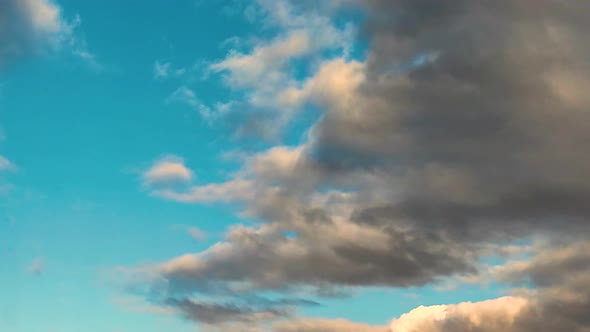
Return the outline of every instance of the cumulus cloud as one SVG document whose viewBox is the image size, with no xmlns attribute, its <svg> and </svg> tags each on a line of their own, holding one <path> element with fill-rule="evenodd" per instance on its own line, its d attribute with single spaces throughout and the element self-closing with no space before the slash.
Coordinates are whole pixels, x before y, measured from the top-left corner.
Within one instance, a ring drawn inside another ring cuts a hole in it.
<svg viewBox="0 0 590 332">
<path fill-rule="evenodd" d="M 79 16 L 69 21 L 63 17 L 61 8 L 52 0 L 8 0 L 0 2 L 0 68 L 17 59 L 49 50 L 58 50 L 66 47 L 71 53 L 85 61 L 95 69 L 101 68 L 94 55 L 87 50 L 85 42 L 76 32 L 81 22 Z"/>
<path fill-rule="evenodd" d="M 224 182 L 200 185 L 184 190 L 165 188 L 158 192 L 161 197 L 189 203 L 237 202 L 243 215 L 258 222 L 256 226 L 236 226 L 229 231 L 225 240 L 200 253 L 187 254 L 151 267 L 171 292 L 242 295 L 265 291 L 295 293 L 313 289 L 318 296 L 326 289 L 373 286 L 410 287 L 477 273 L 478 262 L 494 248 L 511 248 L 512 242 L 539 238 L 572 240 L 528 261 L 494 269 L 493 276 L 511 285 L 533 284 L 532 294 L 474 303 L 419 308 L 391 322 L 392 331 L 479 331 L 588 331 L 588 288 L 586 246 L 590 215 L 590 159 L 587 152 L 590 140 L 590 101 L 584 92 L 590 77 L 588 37 L 590 4 L 582 1 L 517 1 L 359 0 L 367 16 L 366 35 L 370 40 L 367 60 L 351 60 L 344 54 L 318 62 L 317 70 L 304 79 L 293 80 L 284 69 L 292 58 L 325 48 L 312 48 L 314 36 L 306 33 L 303 23 L 326 22 L 323 18 L 292 15 L 296 7 L 285 1 L 259 3 L 273 9 L 272 21 L 289 31 L 248 53 L 235 52 L 211 67 L 225 73 L 229 86 L 248 93 L 248 106 L 290 116 L 304 105 L 314 105 L 322 116 L 310 127 L 303 143 L 296 147 L 279 146 L 244 157 L 243 167 Z M 287 331 L 329 331 L 340 324 L 362 331 L 373 327 L 318 321 L 279 326 Z M 246 115 L 254 123 L 277 120 L 255 111 Z M 282 121 L 276 121 L 272 128 L 281 130 Z"/>
</svg>

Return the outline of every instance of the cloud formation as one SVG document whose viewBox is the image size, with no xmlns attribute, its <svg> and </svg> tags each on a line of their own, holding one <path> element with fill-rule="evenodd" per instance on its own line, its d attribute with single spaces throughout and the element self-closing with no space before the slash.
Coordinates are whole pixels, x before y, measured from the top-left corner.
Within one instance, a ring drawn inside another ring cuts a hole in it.
<svg viewBox="0 0 590 332">
<path fill-rule="evenodd" d="M 590 219 L 590 157 L 590 100 L 584 90 L 590 86 L 590 45 L 588 40 L 590 4 L 583 1 L 520 1 L 358 0 L 368 17 L 365 32 L 370 44 L 366 60 L 351 60 L 342 49 L 339 55 L 319 62 L 316 71 L 301 81 L 284 76 L 291 58 L 319 50 L 299 22 L 332 24 L 317 16 L 292 15 L 297 7 L 286 1 L 260 3 L 274 8 L 273 21 L 288 28 L 288 32 L 248 53 L 233 53 L 211 67 L 225 73 L 228 86 L 248 92 L 250 110 L 264 110 L 248 113 L 250 124 L 272 120 L 274 130 L 282 128 L 282 122 L 267 116 L 266 110 L 289 115 L 279 119 L 289 121 L 296 110 L 313 105 L 320 114 L 300 146 L 278 146 L 244 157 L 243 167 L 224 182 L 207 184 L 186 189 L 164 188 L 157 193 L 161 197 L 187 203 L 236 202 L 243 208 L 243 215 L 258 222 L 257 226 L 236 226 L 227 233 L 225 240 L 200 253 L 183 255 L 149 269 L 165 282 L 167 293 L 244 296 L 266 291 L 322 296 L 347 287 L 411 287 L 437 282 L 444 278 L 478 274 L 479 260 L 519 240 L 546 239 L 553 245 L 528 262 L 498 268 L 494 273 L 500 281 L 516 286 L 527 281 L 533 284 L 532 294 L 474 303 L 418 308 L 390 323 L 392 332 L 588 331 L 590 322 L 582 313 L 588 310 L 587 259 L 584 255 Z M 304 321 L 279 323 L 279 331 L 381 330 L 351 322 Z M 572 243 L 555 248 L 555 239 L 569 239 Z M 333 45 L 321 38 L 321 45 Z"/>
</svg>

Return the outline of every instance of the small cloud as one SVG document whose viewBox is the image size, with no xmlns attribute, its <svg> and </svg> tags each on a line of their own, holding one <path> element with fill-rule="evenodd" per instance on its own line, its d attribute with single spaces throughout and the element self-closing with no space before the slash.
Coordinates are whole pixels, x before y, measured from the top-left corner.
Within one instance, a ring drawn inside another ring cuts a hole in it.
<svg viewBox="0 0 590 332">
<path fill-rule="evenodd" d="M 166 156 L 159 160 L 151 167 L 146 171 L 142 175 L 145 185 L 161 184 L 165 184 L 179 182 L 184 183 L 192 181 L 193 174 L 192 171 L 185 166 L 182 158 L 170 155 L 171 156 Z"/>
<path fill-rule="evenodd" d="M 14 171 L 16 170 L 16 166 L 10 161 L 2 156 L 0 156 L 0 171 Z"/>
<path fill-rule="evenodd" d="M 202 231 L 196 227 L 190 227 L 188 231 L 189 234 L 194 240 L 199 241 L 206 239 L 207 235 Z"/>
<path fill-rule="evenodd" d="M 43 261 L 41 259 L 37 258 L 29 265 L 28 270 L 32 273 L 36 275 L 38 275 L 42 274 L 45 269 L 45 265 Z"/>
<path fill-rule="evenodd" d="M 158 61 L 156 61 L 153 66 L 153 71 L 154 77 L 155 79 L 166 78 L 169 76 L 170 72 L 171 63 L 167 62 L 166 63 L 162 63 Z"/>
<path fill-rule="evenodd" d="M 178 68 L 173 71 L 173 74 L 176 76 L 180 76 L 184 75 L 187 71 L 186 68 Z"/>
</svg>

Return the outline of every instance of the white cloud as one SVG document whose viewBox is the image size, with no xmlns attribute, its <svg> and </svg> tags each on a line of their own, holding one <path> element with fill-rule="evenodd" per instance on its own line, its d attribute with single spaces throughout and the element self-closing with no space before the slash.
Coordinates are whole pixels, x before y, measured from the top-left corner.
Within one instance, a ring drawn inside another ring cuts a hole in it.
<svg viewBox="0 0 590 332">
<path fill-rule="evenodd" d="M 410 311 L 393 320 L 389 326 L 377 326 L 352 322 L 342 319 L 302 319 L 278 322 L 273 325 L 273 332 L 447 332 L 451 331 L 456 332 L 472 331 L 483 332 L 495 332 L 516 331 L 515 322 L 519 316 L 529 305 L 529 300 L 521 297 L 503 297 L 496 299 L 473 303 L 467 302 L 451 305 L 421 306 Z"/>
<path fill-rule="evenodd" d="M 244 54 L 235 52 L 231 52 L 225 60 L 211 65 L 211 69 L 215 71 L 228 71 L 227 81 L 230 86 L 237 88 L 243 88 L 252 87 L 263 79 L 271 79 L 276 78 L 277 74 L 275 71 L 293 57 L 300 56 L 307 53 L 312 49 L 311 38 L 308 31 L 300 30 L 291 32 L 288 36 L 278 38 L 267 45 L 259 45 L 249 54 Z"/>
<path fill-rule="evenodd" d="M 226 57 L 209 65 L 209 72 L 220 73 L 229 89 L 243 92 L 244 97 L 222 103 L 224 105 L 239 105 L 241 111 L 248 112 L 244 109 L 267 112 L 273 115 L 265 120 L 273 124 L 258 128 L 262 136 L 273 136 L 279 133 L 281 128 L 300 110 L 300 104 L 290 101 L 287 91 L 298 90 L 302 82 L 291 74 L 296 70 L 312 71 L 315 63 L 323 57 L 322 53 L 327 51 L 336 52 L 345 58 L 352 43 L 354 29 L 349 25 L 340 28 L 323 12 L 301 8 L 286 0 L 273 1 L 259 0 L 256 4 L 265 26 L 276 28 L 280 31 L 271 38 L 258 40 L 249 51 L 233 49 L 229 51 Z M 304 68 L 294 62 L 301 59 L 306 59 Z"/>
<path fill-rule="evenodd" d="M 145 185 L 162 184 L 181 182 L 185 183 L 191 181 L 193 177 L 193 172 L 184 165 L 184 159 L 174 156 L 166 156 L 158 161 L 142 174 Z"/>
<path fill-rule="evenodd" d="M 403 315 L 398 319 L 393 320 L 390 326 L 391 331 L 400 332 L 440 332 L 449 331 L 449 328 L 454 331 L 484 331 L 497 332 L 510 330 L 513 326 L 515 320 L 520 312 L 527 307 L 529 302 L 526 298 L 512 297 L 501 298 L 479 302 L 466 302 L 454 305 L 449 305 L 421 306 Z"/>
<path fill-rule="evenodd" d="M 32 25 L 40 32 L 47 33 L 56 33 L 63 29 L 63 24 L 61 20 L 61 12 L 60 8 L 50 1 L 44 0 L 22 0 L 23 5 L 30 16 Z"/>
<path fill-rule="evenodd" d="M 171 200 L 188 203 L 202 203 L 225 202 L 231 202 L 236 200 L 243 199 L 252 193 L 253 184 L 251 181 L 243 180 L 235 180 L 222 183 L 217 183 L 200 186 L 195 186 L 186 192 L 181 192 L 170 189 L 157 190 L 153 192 L 154 195 Z"/>
</svg>

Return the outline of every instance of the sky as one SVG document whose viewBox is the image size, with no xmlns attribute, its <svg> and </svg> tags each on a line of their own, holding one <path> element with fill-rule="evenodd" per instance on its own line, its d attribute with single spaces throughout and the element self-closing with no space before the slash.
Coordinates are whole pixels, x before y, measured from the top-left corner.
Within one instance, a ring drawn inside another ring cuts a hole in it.
<svg viewBox="0 0 590 332">
<path fill-rule="evenodd" d="M 590 3 L 583 0 L 205 0 L 149 1 L 0 0 L 0 332 L 156 332 L 160 331 L 331 332 L 590 332 L 590 96 Z"/>
</svg>

